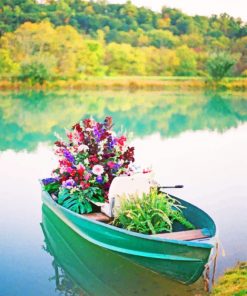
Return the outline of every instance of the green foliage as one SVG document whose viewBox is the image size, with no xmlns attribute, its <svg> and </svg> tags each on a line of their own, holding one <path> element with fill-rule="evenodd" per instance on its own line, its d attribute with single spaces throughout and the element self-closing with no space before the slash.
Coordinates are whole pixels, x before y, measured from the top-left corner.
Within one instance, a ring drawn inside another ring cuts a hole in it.
<svg viewBox="0 0 247 296">
<path fill-rule="evenodd" d="M 173 229 L 173 222 L 177 221 L 181 224 L 186 228 L 190 229 L 194 229 L 194 227 L 190 222 L 186 220 L 182 213 L 182 207 L 178 201 L 167 194 L 157 192 L 157 189 L 153 189 L 149 194 L 143 194 L 142 198 L 137 196 L 133 196 L 128 200 L 124 196 L 120 208 L 113 223 L 115 225 L 129 230 L 146 234 L 154 234 L 162 232 L 171 232 Z"/>
<path fill-rule="evenodd" d="M 88 75 L 100 76 L 109 75 L 170 75 L 190 76 L 197 75 L 205 75 L 208 68 L 205 61 L 201 56 L 206 56 L 211 52 L 221 50 L 228 50 L 232 53 L 238 53 L 240 58 L 235 68 L 235 75 L 241 75 L 247 69 L 246 46 L 247 24 L 226 14 L 211 17 L 197 16 L 191 17 L 178 10 L 164 7 L 161 14 L 143 7 L 137 7 L 130 2 L 123 4 L 108 4 L 103 1 L 81 1 L 75 0 L 41 1 L 28 0 L 18 1 L 2 0 L 0 4 L 1 17 L 0 22 L 0 49 L 5 51 L 0 53 L 0 73 L 3 78 L 15 78 L 23 61 L 28 61 L 34 57 L 39 61 L 35 65 L 22 66 L 20 78 L 27 80 L 32 72 L 37 76 L 30 82 L 35 83 L 41 83 L 51 75 L 53 79 L 79 79 Z M 168 58 L 165 57 L 165 50 L 172 50 L 172 59 L 175 63 L 169 61 L 170 53 Z M 22 76 L 22 71 L 30 73 Z M 41 68 L 48 68 L 47 73 Z M 151 60 L 152 66 L 148 66 Z M 176 60 L 180 61 L 178 66 Z"/>
<path fill-rule="evenodd" d="M 8 77 L 15 76 L 15 75 L 18 70 L 18 64 L 17 64 L 11 59 L 9 50 L 0 48 L 0 77 Z"/>
<path fill-rule="evenodd" d="M 62 205 L 64 207 L 79 214 L 88 213 L 92 212 L 92 207 L 90 201 L 90 200 L 96 202 L 104 202 L 104 198 L 100 189 L 96 187 L 89 187 L 88 189 L 79 191 L 78 190 L 74 191 L 61 187 L 60 188 L 58 195 L 58 204 Z"/>
<path fill-rule="evenodd" d="M 102 192 L 100 188 L 98 187 L 90 187 L 87 189 L 83 190 L 83 194 L 85 197 L 86 198 L 95 202 L 105 202 L 104 195 L 103 197 Z"/>
<path fill-rule="evenodd" d="M 76 0 L 64 1 L 42 1 L 45 5 L 33 0 L 14 1 L 2 0 L 0 3 L 1 14 L 0 27 L 2 34 L 6 32 L 13 31 L 22 23 L 26 21 L 38 22 L 47 19 L 55 25 L 72 25 L 82 32 L 95 36 L 97 30 L 104 28 L 105 32 L 112 36 L 111 42 L 116 42 L 114 35 L 110 33 L 114 30 L 120 32 L 136 31 L 140 28 L 146 31 L 158 29 L 167 29 L 175 35 L 189 34 L 199 32 L 205 36 L 215 36 L 224 35 L 231 38 L 241 37 L 246 34 L 247 28 L 245 23 L 226 14 L 209 18 L 201 16 L 191 17 L 176 9 L 172 9 L 165 7 L 162 9 L 162 13 L 158 13 L 143 7 L 138 8 L 130 2 L 123 4 L 108 4 L 103 1 L 80 1 Z"/>
<path fill-rule="evenodd" d="M 221 52 L 213 54 L 208 60 L 207 63 L 207 68 L 208 72 L 213 79 L 218 81 L 219 80 L 220 80 L 228 74 L 230 73 L 230 71 L 236 62 L 236 59 L 230 54 L 226 52 Z"/>
<path fill-rule="evenodd" d="M 61 184 L 58 182 L 53 182 L 46 185 L 43 185 L 44 190 L 48 192 L 50 193 L 48 194 L 57 193 L 59 189 Z"/>
<path fill-rule="evenodd" d="M 159 48 L 162 47 L 172 48 L 176 46 L 179 42 L 179 38 L 178 37 L 173 35 L 173 33 L 167 30 L 153 30 L 148 32 L 148 36 L 150 41 L 150 45 L 152 45 Z"/>
<path fill-rule="evenodd" d="M 175 70 L 176 75 L 181 76 L 192 76 L 196 75 L 197 63 L 196 59 L 196 55 L 194 51 L 187 46 L 185 45 L 184 45 L 176 49 L 176 54 L 179 59 L 179 64 L 176 68 L 176 72 Z"/>
<path fill-rule="evenodd" d="M 108 74 L 113 76 L 116 75 L 141 75 L 145 74 L 145 57 L 142 52 L 128 44 L 124 44 L 110 43 L 107 47 L 105 61 L 108 66 L 109 71 Z"/>
<path fill-rule="evenodd" d="M 49 80 L 50 76 L 50 75 L 47 68 L 44 64 L 37 61 L 30 61 L 32 62 L 22 64 L 21 67 L 19 77 L 20 80 L 25 81 L 29 81 L 33 84 L 38 83 L 42 84 L 45 82 L 43 81 Z"/>
<path fill-rule="evenodd" d="M 59 204 L 68 209 L 77 213 L 83 214 L 84 213 L 88 213 L 92 212 L 92 207 L 90 203 L 85 197 L 82 191 L 75 191 L 72 195 L 69 190 L 61 187 L 59 191 L 58 198 L 58 204 Z"/>
</svg>

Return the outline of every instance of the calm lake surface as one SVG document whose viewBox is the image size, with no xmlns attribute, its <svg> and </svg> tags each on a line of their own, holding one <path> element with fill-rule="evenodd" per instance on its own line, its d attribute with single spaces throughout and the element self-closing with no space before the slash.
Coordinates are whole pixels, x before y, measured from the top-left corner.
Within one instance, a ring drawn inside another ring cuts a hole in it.
<svg viewBox="0 0 247 296">
<path fill-rule="evenodd" d="M 203 279 L 191 286 L 184 286 L 136 266 L 118 255 L 95 246 L 80 238 L 42 205 L 39 178 L 48 177 L 57 163 L 52 151 L 52 144 L 55 140 L 54 132 L 63 133 L 63 129 L 67 128 L 80 119 L 91 115 L 96 119 L 101 120 L 107 115 L 111 115 L 115 123 L 115 130 L 122 129 L 132 134 L 132 143 L 136 148 L 136 161 L 143 166 L 152 166 L 158 181 L 163 185 L 184 184 L 184 189 L 177 189 L 170 192 L 195 204 L 209 213 L 215 221 L 218 229 L 221 245 L 216 274 L 217 277 L 240 260 L 247 260 L 247 97 L 246 93 L 229 94 L 225 93 L 177 92 L 66 92 L 62 91 L 55 93 L 17 93 L 4 92 L 0 93 L 0 195 L 1 202 L 0 213 L 1 232 L 0 237 L 0 295 L 37 295 L 41 296 L 58 295 L 94 295 L 98 296 L 125 295 L 203 295 Z M 226 256 L 221 256 L 223 247 Z"/>
</svg>

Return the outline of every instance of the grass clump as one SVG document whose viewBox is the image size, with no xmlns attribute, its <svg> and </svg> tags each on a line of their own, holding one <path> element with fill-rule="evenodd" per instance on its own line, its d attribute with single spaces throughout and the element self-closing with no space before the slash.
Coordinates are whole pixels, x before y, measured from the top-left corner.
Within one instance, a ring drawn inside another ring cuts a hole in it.
<svg viewBox="0 0 247 296">
<path fill-rule="evenodd" d="M 137 195 L 133 196 L 129 199 L 123 196 L 120 207 L 113 222 L 114 225 L 128 230 L 145 234 L 155 234 L 163 232 L 173 232 L 173 222 L 177 221 L 178 222 L 188 229 L 195 229 L 194 225 L 189 222 L 184 216 L 182 212 L 183 207 L 178 201 L 167 194 L 160 192 L 156 189 L 152 189 L 150 194 L 143 194 L 142 198 Z"/>
<path fill-rule="evenodd" d="M 242 296 L 247 295 L 247 262 L 241 262 L 237 264 L 237 266 L 231 269 L 227 270 L 225 274 L 221 277 L 219 278 L 218 282 L 210 295 L 215 296 Z"/>
</svg>

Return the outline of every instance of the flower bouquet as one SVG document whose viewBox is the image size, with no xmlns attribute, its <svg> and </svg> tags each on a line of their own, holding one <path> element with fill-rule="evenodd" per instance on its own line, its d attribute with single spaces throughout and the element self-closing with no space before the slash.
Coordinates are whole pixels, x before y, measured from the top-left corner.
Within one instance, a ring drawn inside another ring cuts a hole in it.
<svg viewBox="0 0 247 296">
<path fill-rule="evenodd" d="M 134 171 L 133 167 L 134 157 L 134 147 L 129 147 L 126 143 L 126 138 L 124 135 L 118 136 L 112 131 L 112 117 L 106 117 L 103 123 L 97 122 L 92 119 L 86 119 L 75 124 L 72 129 L 66 131 L 67 139 L 63 140 L 60 136 L 55 143 L 55 153 L 59 159 L 59 165 L 52 173 L 52 178 L 42 179 L 44 190 L 48 191 L 59 204 L 77 213 L 89 213 L 93 211 L 92 204 L 97 202 L 104 203 L 108 198 L 108 193 L 112 180 L 117 176 L 124 174 L 131 175 Z"/>
</svg>

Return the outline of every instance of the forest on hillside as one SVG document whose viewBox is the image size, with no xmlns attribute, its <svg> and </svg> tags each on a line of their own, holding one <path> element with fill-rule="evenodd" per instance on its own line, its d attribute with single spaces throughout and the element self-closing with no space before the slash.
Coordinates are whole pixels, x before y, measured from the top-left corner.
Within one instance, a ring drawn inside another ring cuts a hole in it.
<svg viewBox="0 0 247 296">
<path fill-rule="evenodd" d="M 66 79 L 82 79 L 88 76 L 115 76 L 128 75 L 151 76 L 193 76 L 212 77 L 217 80 L 225 76 L 247 76 L 247 24 L 226 14 L 208 17 L 202 16 L 188 16 L 179 10 L 166 7 L 159 13 L 143 7 L 137 7 L 129 1 L 124 4 L 109 4 L 105 1 L 56 0 L 38 2 L 34 0 L 1 0 L 0 5 L 0 80 L 29 80 L 35 83 L 42 83 L 47 80 Z"/>
</svg>

